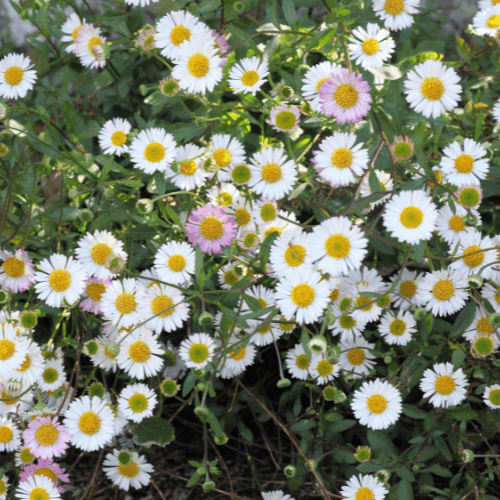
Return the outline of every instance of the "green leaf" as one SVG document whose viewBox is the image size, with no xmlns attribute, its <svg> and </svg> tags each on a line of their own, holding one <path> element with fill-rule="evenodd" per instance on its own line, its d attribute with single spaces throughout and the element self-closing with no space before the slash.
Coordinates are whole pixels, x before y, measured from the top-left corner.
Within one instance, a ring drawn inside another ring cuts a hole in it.
<svg viewBox="0 0 500 500">
<path fill-rule="evenodd" d="M 458 409 L 453 409 L 448 411 L 447 414 L 456 420 L 463 421 L 473 420 L 478 418 L 478 413 L 471 409 L 467 408 L 460 408 Z"/>
<path fill-rule="evenodd" d="M 138 427 L 134 429 L 134 433 L 140 443 L 140 444 L 147 445 L 156 444 L 160 446 L 164 446 L 170 443 L 175 438 L 174 433 L 174 427 L 166 420 L 158 416 L 146 418 L 139 423 Z"/>
<path fill-rule="evenodd" d="M 404 467 L 400 467 L 396 469 L 395 470 L 396 473 L 401 479 L 412 482 L 415 481 L 415 478 L 408 468 Z"/>
<path fill-rule="evenodd" d="M 186 484 L 186 488 L 189 488 L 195 485 L 202 476 L 198 474 L 195 472 Z"/>
<path fill-rule="evenodd" d="M 464 350 L 459 347 L 455 349 L 452 355 L 452 362 L 454 370 L 455 370 L 462 366 L 463 363 L 466 357 Z"/>
<path fill-rule="evenodd" d="M 443 437 L 439 436 L 436 436 L 433 438 L 434 442 L 439 449 L 444 458 L 449 462 L 453 461 L 452 460 L 452 456 L 448 447 Z"/>
<path fill-rule="evenodd" d="M 425 243 L 422 239 L 418 244 L 413 247 L 415 258 L 415 262 L 418 263 L 421 261 L 424 255 L 425 251 Z"/>
<path fill-rule="evenodd" d="M 398 455 L 398 451 L 388 436 L 379 432 L 370 430 L 367 434 L 368 440 L 371 447 L 375 450 L 384 452 L 384 453 L 392 455 L 394 458 Z"/>
<path fill-rule="evenodd" d="M 357 421 L 353 420 L 343 420 L 336 422 L 331 425 L 328 427 L 328 431 L 334 433 L 338 433 L 343 432 L 351 428 L 356 425 Z"/>
<path fill-rule="evenodd" d="M 433 465 L 423 470 L 422 472 L 430 472 L 439 476 L 444 477 L 452 477 L 453 474 L 447 469 L 442 467 L 437 464 L 433 464 Z"/>
<path fill-rule="evenodd" d="M 112 165 L 114 161 L 114 157 L 110 155 L 108 160 L 103 167 L 99 176 L 98 183 L 98 185 L 101 185 L 107 178 L 109 174 Z"/>
<path fill-rule="evenodd" d="M 451 333 L 452 338 L 456 338 L 461 336 L 466 330 L 470 326 L 474 319 L 476 308 L 476 302 L 471 302 L 462 310 L 455 321 L 453 329 Z"/>
<path fill-rule="evenodd" d="M 371 292 L 359 292 L 359 295 L 364 297 L 371 298 L 377 298 L 381 296 L 382 295 L 381 293 Z"/>
<path fill-rule="evenodd" d="M 74 220 L 78 217 L 79 209 L 75 207 L 64 207 L 62 213 L 62 221 Z M 45 217 L 50 220 L 59 221 L 61 214 L 60 207 L 56 207 L 45 213 Z"/>
<path fill-rule="evenodd" d="M 285 16 L 285 18 L 287 22 L 290 26 L 297 24 L 297 17 L 293 0 L 283 0 L 282 3 L 283 12 Z"/>
<path fill-rule="evenodd" d="M 422 189 L 426 182 L 425 178 L 418 178 L 420 179 L 415 179 L 407 182 L 401 185 L 400 188 L 402 190 L 417 190 Z"/>
<path fill-rule="evenodd" d="M 405 479 L 403 479 L 399 484 L 397 491 L 397 499 L 400 500 L 413 500 L 414 496 L 413 495 L 413 490 L 411 482 Z"/>
<path fill-rule="evenodd" d="M 425 419 L 428 413 L 416 407 L 411 405 L 403 404 L 403 413 L 407 416 L 416 419 Z"/>
<path fill-rule="evenodd" d="M 318 423 L 314 421 L 310 420 L 301 420 L 297 422 L 296 422 L 290 426 L 290 429 L 296 431 L 304 431 L 317 427 Z"/>
<path fill-rule="evenodd" d="M 316 46 L 316 50 L 320 50 L 328 43 L 333 39 L 336 33 L 337 29 L 338 28 L 333 28 L 335 29 L 327 29 L 327 30 L 319 39 Z"/>
<path fill-rule="evenodd" d="M 196 383 L 197 379 L 197 376 L 191 371 L 189 371 L 184 382 L 182 390 L 182 396 L 185 397 L 189 394 L 194 387 Z"/>
<path fill-rule="evenodd" d="M 269 18 L 271 22 L 276 28 L 280 29 L 280 24 L 278 20 L 277 9 L 277 0 L 272 0 L 268 2 L 267 1 L 267 6 L 266 13 Z"/>
<path fill-rule="evenodd" d="M 209 410 L 206 419 L 208 423 L 213 431 L 217 436 L 222 436 L 223 432 L 221 428 L 218 420 L 213 413 Z"/>
<path fill-rule="evenodd" d="M 310 341 L 309 336 L 307 331 L 304 326 L 302 329 L 302 333 L 301 337 L 302 345 L 304 349 L 306 355 L 309 361 L 311 360 L 311 352 L 308 345 L 309 339 Z"/>
<path fill-rule="evenodd" d="M 368 179 L 370 188 L 373 194 L 374 193 L 382 191 L 383 191 L 381 184 L 374 170 L 372 168 L 369 173 Z"/>
<path fill-rule="evenodd" d="M 262 267 L 266 265 L 269 259 L 270 250 L 276 239 L 279 235 L 275 230 L 268 235 L 262 243 L 259 252 L 259 257 L 260 263 Z"/>
<path fill-rule="evenodd" d="M 422 146 L 426 129 L 426 126 L 424 121 L 420 121 L 414 128 L 411 133 L 410 137 L 417 145 Z"/>
</svg>

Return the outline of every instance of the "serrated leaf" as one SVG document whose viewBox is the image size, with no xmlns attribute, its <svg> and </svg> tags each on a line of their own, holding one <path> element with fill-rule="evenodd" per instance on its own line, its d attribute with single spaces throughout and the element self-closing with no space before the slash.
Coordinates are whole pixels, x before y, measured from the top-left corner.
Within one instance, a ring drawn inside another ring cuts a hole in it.
<svg viewBox="0 0 500 500">
<path fill-rule="evenodd" d="M 135 428 L 133 432 L 141 444 L 146 445 L 156 444 L 160 446 L 164 446 L 170 443 L 175 438 L 174 433 L 174 427 L 166 420 L 158 416 L 146 418 L 139 423 L 138 428 Z"/>
<path fill-rule="evenodd" d="M 391 65 L 385 65 L 376 68 L 370 67 L 366 69 L 376 76 L 385 80 L 396 80 L 401 79 L 403 75 L 399 68 L 395 66 Z"/>
</svg>

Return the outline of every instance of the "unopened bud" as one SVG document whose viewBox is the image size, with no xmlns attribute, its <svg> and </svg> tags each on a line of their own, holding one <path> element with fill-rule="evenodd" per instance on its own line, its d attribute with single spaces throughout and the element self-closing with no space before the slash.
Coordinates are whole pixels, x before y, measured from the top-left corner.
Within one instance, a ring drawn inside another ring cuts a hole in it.
<svg viewBox="0 0 500 500">
<path fill-rule="evenodd" d="M 324 388 L 322 392 L 324 398 L 328 401 L 333 401 L 335 398 L 337 391 L 333 386 L 328 386 Z"/>
<path fill-rule="evenodd" d="M 341 390 L 337 390 L 334 399 L 334 403 L 341 403 L 347 399 L 347 398 L 346 394 L 342 391 Z"/>
<path fill-rule="evenodd" d="M 20 318 L 20 322 L 24 329 L 33 329 L 37 324 L 37 316 L 35 312 L 31 311 L 26 311 L 21 313 Z"/>
<path fill-rule="evenodd" d="M 148 89 L 146 85 L 142 84 L 139 87 L 139 92 L 140 92 L 142 96 L 147 96 L 148 92 Z"/>
<path fill-rule="evenodd" d="M 201 326 L 206 326 L 204 327 L 212 326 L 214 323 L 214 317 L 210 312 L 206 311 L 199 316 L 199 320 L 198 321 Z"/>
<path fill-rule="evenodd" d="M 499 325 L 500 323 L 500 313 L 496 312 L 495 313 L 491 313 L 488 317 L 488 320 L 491 325 Z"/>
<path fill-rule="evenodd" d="M 481 288 L 483 285 L 483 279 L 478 275 L 471 275 L 467 278 L 467 282 L 470 287 L 470 288 L 477 289 Z"/>
<path fill-rule="evenodd" d="M 289 379 L 285 378 L 281 379 L 277 382 L 277 387 L 280 388 L 286 388 L 290 386 L 291 385 L 291 381 Z"/>
<path fill-rule="evenodd" d="M 285 476 L 288 477 L 294 477 L 296 473 L 296 467 L 293 465 L 287 465 L 284 469 Z"/>
<path fill-rule="evenodd" d="M 218 445 L 222 445 L 228 442 L 228 438 L 226 434 L 224 433 L 220 436 L 214 435 L 213 438 L 214 442 Z"/>
<path fill-rule="evenodd" d="M 240 14 L 244 12 L 245 10 L 245 4 L 241 1 L 237 0 L 233 5 L 233 11 L 234 9 L 235 13 Z"/>
<path fill-rule="evenodd" d="M 194 409 L 194 413 L 199 417 L 204 417 L 208 416 L 209 412 L 209 410 L 204 406 L 198 406 Z"/>
<path fill-rule="evenodd" d="M 7 303 L 11 296 L 11 292 L 9 290 L 5 289 L 0 289 L 0 304 L 2 304 Z"/>
<path fill-rule="evenodd" d="M 205 467 L 201 466 L 203 467 L 199 467 L 196 471 L 196 475 L 197 474 L 201 476 L 205 475 L 207 471 Z"/>
<path fill-rule="evenodd" d="M 95 396 L 99 398 L 103 398 L 104 396 L 105 390 L 103 384 L 99 382 L 93 382 L 88 388 L 89 397 L 92 399 Z"/>
<path fill-rule="evenodd" d="M 214 481 L 210 480 L 207 480 L 202 486 L 204 492 L 207 492 L 213 490 L 215 487 L 216 486 Z"/>
<path fill-rule="evenodd" d="M 390 364 L 392 361 L 392 357 L 388 355 L 384 357 L 384 363 L 386 364 Z"/>
<path fill-rule="evenodd" d="M 118 455 L 117 459 L 120 465 L 124 465 L 125 466 L 129 465 L 133 458 L 133 454 L 131 451 L 127 450 L 122 450 Z"/>
<path fill-rule="evenodd" d="M 309 465 L 313 468 L 311 469 L 316 470 L 318 465 L 317 461 L 316 460 L 311 458 L 310 460 L 309 458 Z"/>
<path fill-rule="evenodd" d="M 414 312 L 414 316 L 415 320 L 420 321 L 424 320 L 427 316 L 427 312 L 425 308 L 417 308 Z"/>
<path fill-rule="evenodd" d="M 290 87 L 286 85 L 282 85 L 278 90 L 277 92 L 279 96 L 286 100 L 289 100 L 293 98 L 295 94 L 293 88 Z"/>
<path fill-rule="evenodd" d="M 7 140 L 11 139 L 13 137 L 13 133 L 11 130 L 5 129 L 1 131 L 0 132 L 0 139 Z"/>
<path fill-rule="evenodd" d="M 78 197 L 79 193 L 79 192 L 78 188 L 73 186 L 68 191 L 68 196 L 70 199 L 74 199 Z"/>
<path fill-rule="evenodd" d="M 475 227 L 478 223 L 478 217 L 472 213 L 468 212 L 465 216 L 463 216 L 462 220 L 465 226 L 470 227 Z"/>
<path fill-rule="evenodd" d="M 321 335 L 316 335 L 308 342 L 308 346 L 311 351 L 316 354 L 321 354 L 325 352 L 327 348 L 327 342 L 325 337 Z"/>
<path fill-rule="evenodd" d="M 474 461 L 475 455 L 473 451 L 469 449 L 465 449 L 462 453 L 462 459 L 464 463 L 470 463 Z"/>
<path fill-rule="evenodd" d="M 385 469 L 379 470 L 381 471 L 376 472 L 376 477 L 380 482 L 385 483 L 389 480 L 391 474 L 389 473 L 391 472 Z"/>
</svg>

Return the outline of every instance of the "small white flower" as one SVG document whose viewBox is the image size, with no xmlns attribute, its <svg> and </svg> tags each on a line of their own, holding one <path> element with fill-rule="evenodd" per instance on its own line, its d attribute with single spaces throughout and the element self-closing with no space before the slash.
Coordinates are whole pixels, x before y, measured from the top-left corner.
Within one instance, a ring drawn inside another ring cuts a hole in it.
<svg viewBox="0 0 500 500">
<path fill-rule="evenodd" d="M 322 385 L 326 384 L 339 374 L 340 367 L 339 363 L 334 365 L 325 359 L 323 355 L 312 355 L 309 368 L 309 374 L 315 379 L 317 384 Z"/>
<path fill-rule="evenodd" d="M 118 401 L 118 408 L 126 418 L 136 423 L 140 423 L 143 419 L 153 415 L 153 410 L 157 403 L 157 398 L 155 392 L 146 385 L 142 383 L 138 383 L 134 384 L 130 384 L 121 391 Z"/>
<path fill-rule="evenodd" d="M 388 344 L 405 345 L 412 340 L 412 334 L 416 332 L 416 322 L 412 314 L 407 311 L 399 310 L 397 316 L 391 311 L 386 313 L 382 318 L 378 330 Z"/>
<path fill-rule="evenodd" d="M 340 74 L 342 69 L 340 65 L 326 61 L 325 61 L 311 67 L 304 77 L 302 81 L 304 84 L 301 89 L 303 98 L 310 101 L 310 106 L 314 111 L 322 113 L 322 109 L 320 105 L 320 98 L 319 89 L 326 80 L 331 80 L 331 74 Z"/>
<path fill-rule="evenodd" d="M 473 17 L 472 24 L 474 29 L 479 36 L 489 36 L 494 37 L 498 34 L 500 27 L 500 5 L 496 4 L 485 10 L 481 10 Z"/>
<path fill-rule="evenodd" d="M 32 89 L 37 78 L 36 71 L 31 69 L 33 66 L 29 57 L 13 53 L 4 56 L 0 61 L 0 96 L 9 99 L 26 98 L 28 91 Z"/>
<path fill-rule="evenodd" d="M 157 171 L 166 172 L 168 167 L 173 163 L 176 155 L 176 144 L 174 140 L 173 135 L 160 128 L 150 128 L 140 132 L 133 140 L 129 150 L 132 163 L 138 168 L 148 174 L 152 174 Z"/>
<path fill-rule="evenodd" d="M 386 487 L 373 475 L 366 475 L 362 476 L 361 473 L 358 477 L 352 476 L 342 488 L 340 492 L 344 499 L 345 500 L 384 500 L 388 491 Z"/>
<path fill-rule="evenodd" d="M 439 363 L 434 365 L 432 369 L 428 369 L 423 373 L 423 377 L 420 383 L 420 388 L 424 393 L 424 398 L 430 397 L 430 401 L 436 408 L 440 407 L 444 408 L 457 405 L 465 399 L 467 391 L 467 383 L 464 372 L 460 368 L 454 372 L 452 363 Z"/>
<path fill-rule="evenodd" d="M 339 363 L 340 369 L 353 373 L 353 378 L 358 379 L 363 375 L 367 375 L 374 365 L 373 359 L 376 357 L 368 351 L 374 348 L 373 344 L 368 343 L 362 336 L 355 335 L 350 339 L 341 340 L 340 344 L 341 354 L 340 352 Z"/>
<path fill-rule="evenodd" d="M 195 253 L 193 248 L 188 242 L 181 242 L 171 241 L 162 245 L 155 256 L 154 267 L 161 280 L 171 284 L 180 285 L 191 281 L 191 277 L 195 269 Z"/>
<path fill-rule="evenodd" d="M 286 365 L 288 370 L 293 377 L 302 380 L 307 380 L 309 373 L 310 362 L 307 357 L 307 356 L 301 343 L 295 345 L 295 347 L 287 351 L 286 360 Z"/>
<path fill-rule="evenodd" d="M 26 481 L 21 481 L 16 491 L 16 497 L 20 500 L 53 500 L 60 499 L 61 496 L 56 486 L 51 477 L 33 474 L 34 475 L 29 476 Z"/>
<path fill-rule="evenodd" d="M 108 453 L 106 459 L 103 463 L 103 469 L 110 480 L 122 490 L 128 491 L 131 487 L 135 489 L 141 489 L 150 483 L 151 474 L 154 470 L 153 466 L 146 462 L 144 458 L 134 451 L 132 451 L 132 459 L 126 466 L 119 463 L 118 458 L 120 451 L 115 449 L 112 454 Z"/>
<path fill-rule="evenodd" d="M 188 368 L 192 368 L 199 369 L 203 368 L 212 361 L 214 353 L 215 345 L 214 339 L 205 333 L 198 333 L 190 335 L 185 341 L 184 339 L 179 348 L 179 354 Z"/>
<path fill-rule="evenodd" d="M 354 61 L 358 62 L 364 69 L 381 67 L 389 58 L 394 51 L 395 43 L 388 30 L 379 28 L 378 24 L 368 23 L 366 32 L 361 26 L 351 32 L 354 37 L 349 37 L 350 44 L 348 45 L 350 54 Z"/>
<path fill-rule="evenodd" d="M 492 409 L 500 409 L 500 384 L 495 384 L 486 388 L 483 397 L 484 402 Z"/>
<path fill-rule="evenodd" d="M 138 299 L 144 289 L 136 279 L 130 278 L 126 278 L 121 281 L 115 281 L 111 282 L 101 299 L 101 307 L 103 316 L 107 319 L 113 322 L 114 326 L 129 327 L 140 322 L 142 317 L 138 303 Z"/>
<path fill-rule="evenodd" d="M 18 449 L 21 443 L 21 432 L 17 427 L 12 420 L 6 417 L 0 417 L 0 452 L 12 452 Z"/>
<path fill-rule="evenodd" d="M 109 120 L 104 124 L 99 133 L 99 145 L 105 154 L 112 154 L 121 155 L 129 150 L 129 146 L 126 145 L 127 139 L 127 135 L 131 129 L 131 125 L 127 120 L 120 118 L 115 118 L 110 120 Z"/>
<path fill-rule="evenodd" d="M 68 18 L 66 22 L 61 26 L 61 31 L 66 34 L 61 39 L 62 42 L 71 42 L 69 45 L 65 47 L 65 51 L 69 53 L 76 53 L 76 39 L 78 35 L 79 30 L 86 24 L 85 17 L 81 20 L 76 13 L 72 13 Z"/>
<path fill-rule="evenodd" d="M 236 93 L 252 93 L 253 96 L 266 81 L 265 77 L 269 74 L 269 69 L 267 61 L 261 61 L 255 56 L 253 57 L 240 59 L 237 64 L 233 65 L 229 73 L 228 84 L 230 87 L 234 88 Z"/>
<path fill-rule="evenodd" d="M 168 167 L 165 174 L 173 184 L 183 190 L 189 191 L 202 186 L 205 182 L 206 174 L 200 166 L 205 149 L 195 145 L 188 144 L 176 147 L 176 152 L 175 161 L 179 163 L 178 168 L 178 172 L 174 172 L 171 165 Z"/>
</svg>

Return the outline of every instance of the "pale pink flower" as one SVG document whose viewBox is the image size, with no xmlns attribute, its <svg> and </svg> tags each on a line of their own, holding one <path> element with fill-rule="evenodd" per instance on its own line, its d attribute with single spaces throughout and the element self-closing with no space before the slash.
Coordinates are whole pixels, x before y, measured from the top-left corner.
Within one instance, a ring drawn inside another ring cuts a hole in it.
<svg viewBox="0 0 500 500">
<path fill-rule="evenodd" d="M 58 422 L 58 417 L 49 417 L 38 417 L 29 422 L 28 428 L 24 430 L 22 434 L 25 446 L 30 448 L 30 452 L 37 458 L 49 459 L 54 456 L 59 457 L 65 453 L 72 436 L 68 431 L 68 427 Z"/>
<path fill-rule="evenodd" d="M 219 34 L 214 28 L 211 32 L 212 37 L 214 38 L 216 43 L 216 47 L 214 47 L 219 49 L 219 54 L 222 59 L 218 67 L 224 67 L 227 63 L 227 59 L 222 57 L 226 52 L 230 50 L 230 46 L 227 42 L 225 34 Z"/>
<path fill-rule="evenodd" d="M 58 490 L 61 494 L 65 492 L 64 488 L 58 486 L 59 481 L 65 482 L 69 482 L 69 475 L 64 473 L 66 469 L 62 468 L 56 463 L 51 459 L 43 460 L 45 459 L 39 459 L 37 464 L 32 464 L 26 467 L 23 472 L 20 473 L 20 480 L 23 482 L 28 480 L 28 478 L 34 475 L 42 475 L 49 477 L 45 472 L 43 475 L 41 470 L 40 473 L 36 474 L 36 471 L 40 469 L 50 469 L 57 477 L 55 484 Z"/>
<path fill-rule="evenodd" d="M 99 314 L 101 313 L 101 297 L 106 291 L 108 286 L 112 280 L 111 278 L 102 279 L 94 276 L 86 280 L 82 296 L 82 297 L 86 297 L 79 305 L 84 311 Z"/>
<path fill-rule="evenodd" d="M 29 288 L 35 282 L 34 277 L 33 265 L 32 260 L 28 258 L 28 253 L 19 248 L 13 253 L 9 251 L 4 251 L 0 249 L 0 286 L 10 289 L 13 293 L 22 292 Z"/>
</svg>

